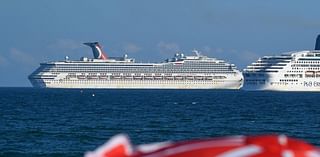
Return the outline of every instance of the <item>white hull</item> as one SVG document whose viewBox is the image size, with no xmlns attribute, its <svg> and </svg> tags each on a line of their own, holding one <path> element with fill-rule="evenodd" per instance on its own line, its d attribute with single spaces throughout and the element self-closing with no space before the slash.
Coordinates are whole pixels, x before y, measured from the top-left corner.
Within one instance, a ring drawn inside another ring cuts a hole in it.
<svg viewBox="0 0 320 157">
<path fill-rule="evenodd" d="M 303 81 L 296 83 L 279 84 L 275 84 L 270 82 L 265 83 L 267 84 L 253 85 L 249 85 L 245 83 L 244 83 L 242 90 L 251 91 L 260 91 L 264 90 L 275 91 L 302 91 L 319 92 L 320 90 L 320 79 L 312 79 L 314 80 L 309 80 Z"/>
<path fill-rule="evenodd" d="M 318 88 L 314 88 L 310 89 L 306 88 L 302 88 L 297 86 L 295 87 L 258 87 L 246 88 L 242 88 L 242 90 L 249 91 L 286 91 L 290 92 L 288 91 L 299 92 L 320 92 L 320 87 Z"/>
<path fill-rule="evenodd" d="M 48 83 L 31 81 L 34 87 L 47 88 L 79 88 L 102 89 L 240 89 L 242 85 L 242 81 L 238 79 L 239 80 L 228 80 L 206 81 L 179 81 L 175 80 L 161 81 L 117 81 L 97 81 L 99 80 L 93 81 L 88 81 L 85 83 L 81 83 L 81 81 L 60 81 L 55 83 L 53 82 Z"/>
</svg>

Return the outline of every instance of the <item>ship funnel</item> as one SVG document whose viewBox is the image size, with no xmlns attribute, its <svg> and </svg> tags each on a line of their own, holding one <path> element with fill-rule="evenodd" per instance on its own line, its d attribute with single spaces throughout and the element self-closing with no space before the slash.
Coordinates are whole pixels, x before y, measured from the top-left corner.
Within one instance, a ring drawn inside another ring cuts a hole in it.
<svg viewBox="0 0 320 157">
<path fill-rule="evenodd" d="M 315 49 L 316 50 L 320 50 L 320 36 L 319 34 L 316 40 Z"/>
<path fill-rule="evenodd" d="M 99 43 L 97 42 L 90 42 L 86 43 L 83 43 L 86 45 L 92 48 L 93 56 L 94 54 L 94 59 L 99 59 L 106 60 L 108 58 L 106 54 L 103 50 Z"/>
</svg>

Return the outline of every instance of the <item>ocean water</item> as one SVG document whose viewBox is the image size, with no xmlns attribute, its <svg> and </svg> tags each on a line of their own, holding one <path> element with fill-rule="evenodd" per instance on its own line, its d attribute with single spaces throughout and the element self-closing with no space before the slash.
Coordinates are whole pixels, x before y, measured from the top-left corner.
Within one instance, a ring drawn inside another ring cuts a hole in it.
<svg viewBox="0 0 320 157">
<path fill-rule="evenodd" d="M 169 140 L 174 141 L 190 139 L 234 135 L 285 134 L 292 137 L 299 138 L 316 145 L 320 146 L 320 93 L 278 92 L 249 92 L 237 90 L 73 90 L 51 89 L 17 88 L 0 88 L 0 156 L 83 156 L 84 152 L 92 150 L 101 145 L 112 136 L 119 133 L 125 133 L 130 136 L 132 143 L 137 144 L 165 141 Z"/>
</svg>

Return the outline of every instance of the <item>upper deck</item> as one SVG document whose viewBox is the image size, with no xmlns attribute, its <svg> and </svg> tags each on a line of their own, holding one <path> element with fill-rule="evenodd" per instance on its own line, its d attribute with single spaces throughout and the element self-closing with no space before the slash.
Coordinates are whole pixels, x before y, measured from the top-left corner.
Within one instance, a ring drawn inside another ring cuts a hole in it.
<svg viewBox="0 0 320 157">
<path fill-rule="evenodd" d="M 295 51 L 283 53 L 282 55 L 276 56 L 265 56 L 260 58 L 255 62 L 254 62 L 247 66 L 244 70 L 244 72 L 277 72 L 281 69 L 288 64 L 292 63 L 296 63 L 308 65 L 315 62 L 307 62 L 310 61 L 319 61 L 318 64 L 320 63 L 320 50 L 305 50 L 303 51 Z"/>
</svg>

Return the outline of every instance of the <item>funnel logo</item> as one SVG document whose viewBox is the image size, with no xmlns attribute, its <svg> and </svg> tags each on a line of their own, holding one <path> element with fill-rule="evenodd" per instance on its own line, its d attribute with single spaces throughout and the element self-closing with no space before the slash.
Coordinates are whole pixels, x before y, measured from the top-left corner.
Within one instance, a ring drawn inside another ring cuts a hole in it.
<svg viewBox="0 0 320 157">
<path fill-rule="evenodd" d="M 103 60 L 107 59 L 106 55 L 103 51 L 100 45 L 97 43 L 97 45 L 95 45 L 95 47 L 98 52 L 98 59 L 103 59 Z"/>
<path fill-rule="evenodd" d="M 86 45 L 91 47 L 92 48 L 93 54 L 95 59 L 99 59 L 106 60 L 108 58 L 104 51 L 103 52 L 102 48 L 98 42 L 94 42 L 90 43 L 83 43 Z"/>
</svg>

